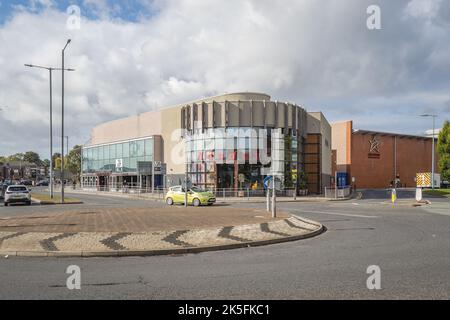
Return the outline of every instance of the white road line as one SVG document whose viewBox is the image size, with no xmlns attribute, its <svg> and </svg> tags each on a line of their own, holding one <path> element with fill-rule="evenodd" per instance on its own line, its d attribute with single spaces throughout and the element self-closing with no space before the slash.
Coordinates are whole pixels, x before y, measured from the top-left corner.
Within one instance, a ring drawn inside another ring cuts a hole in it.
<svg viewBox="0 0 450 320">
<path fill-rule="evenodd" d="M 316 211 L 311 211 L 295 209 L 287 209 L 287 208 L 283 210 L 288 210 L 295 211 L 301 213 L 315 213 L 332 215 L 343 216 L 355 217 L 362 218 L 379 218 L 379 216 L 371 216 L 365 215 L 351 214 L 335 212 Z"/>
</svg>

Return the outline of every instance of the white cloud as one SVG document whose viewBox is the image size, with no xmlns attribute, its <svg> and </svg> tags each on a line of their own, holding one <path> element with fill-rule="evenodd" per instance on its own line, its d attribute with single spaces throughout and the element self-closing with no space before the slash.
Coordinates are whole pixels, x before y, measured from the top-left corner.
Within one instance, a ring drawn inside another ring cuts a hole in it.
<svg viewBox="0 0 450 320">
<path fill-rule="evenodd" d="M 134 23 L 110 18 L 112 13 L 103 1 L 92 3 L 100 19 L 95 20 L 83 19 L 80 30 L 66 30 L 66 14 L 49 9 L 39 14 L 20 11 L 9 21 L 0 27 L 0 42 L 8 44 L 0 47 L 0 105 L 7 105 L 15 112 L 0 112 L 0 126 L 9 138 L 0 140 L 0 155 L 35 148 L 46 154 L 48 129 L 48 74 L 42 70 L 23 68 L 24 63 L 60 66 L 60 49 L 68 38 L 73 38 L 66 55 L 67 65 L 77 70 L 66 76 L 66 131 L 72 143 L 83 143 L 88 139 L 91 127 L 101 122 L 218 93 L 238 91 L 261 91 L 272 95 L 274 99 L 294 101 L 316 110 L 323 110 L 330 119 L 353 118 L 372 129 L 389 127 L 393 108 L 399 124 L 390 130 L 416 131 L 418 123 L 407 118 L 430 106 L 448 118 L 449 84 L 448 68 L 450 48 L 442 43 L 448 43 L 449 26 L 444 24 L 419 25 L 411 19 L 401 19 L 406 11 L 418 17 L 421 11 L 433 16 L 434 9 L 412 9 L 411 1 L 380 1 L 383 29 L 373 32 L 366 28 L 366 9 L 372 0 L 348 0 L 344 7 L 341 0 L 331 0 L 325 3 L 314 0 L 231 0 L 227 1 L 161 0 L 151 2 L 158 11 L 152 18 Z M 55 135 L 59 132 L 60 96 L 60 73 L 55 73 L 54 79 Z"/>
<path fill-rule="evenodd" d="M 423 18 L 430 19 L 435 18 L 441 6 L 442 0 L 411 0 L 408 4 L 405 10 L 406 14 L 412 17 L 417 18 Z"/>
</svg>

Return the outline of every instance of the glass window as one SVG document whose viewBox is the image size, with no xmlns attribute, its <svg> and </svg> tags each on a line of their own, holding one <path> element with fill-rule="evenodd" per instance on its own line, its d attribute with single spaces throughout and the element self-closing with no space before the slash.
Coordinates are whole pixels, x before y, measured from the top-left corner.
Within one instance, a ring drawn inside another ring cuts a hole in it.
<svg viewBox="0 0 450 320">
<path fill-rule="evenodd" d="M 131 156 L 132 150 L 131 151 L 132 147 L 132 141 L 131 143 L 127 142 L 126 142 L 122 144 L 124 145 L 123 146 L 122 157 L 125 158 Z"/>
<path fill-rule="evenodd" d="M 144 140 L 139 140 L 141 141 L 137 141 L 137 155 L 138 157 L 143 156 L 144 156 Z"/>
<path fill-rule="evenodd" d="M 153 139 L 148 139 L 146 140 L 145 141 L 145 155 L 148 156 L 152 156 L 153 154 Z"/>
<path fill-rule="evenodd" d="M 136 157 L 132 157 L 130 158 L 129 159 L 129 167 L 131 170 L 132 171 L 136 171 L 137 169 L 137 159 Z"/>
<path fill-rule="evenodd" d="M 106 159 L 110 159 L 109 150 L 109 146 L 105 145 L 107 146 L 104 146 L 103 151 L 103 159 L 108 160 Z"/>
<path fill-rule="evenodd" d="M 212 139 L 206 139 L 205 142 L 205 147 L 204 145 L 205 150 L 210 150 L 208 151 L 214 150 L 214 140 Z"/>
<path fill-rule="evenodd" d="M 92 147 L 92 159 L 91 157 L 92 161 L 93 161 L 97 160 L 98 156 L 98 150 L 95 146 L 93 149 Z"/>
<path fill-rule="evenodd" d="M 129 144 L 129 156 L 132 157 L 136 157 L 137 155 L 137 142 L 135 141 L 131 141 Z"/>
<path fill-rule="evenodd" d="M 129 163 L 129 158 L 124 158 L 123 161 L 123 172 L 129 172 L 130 162 Z"/>
<path fill-rule="evenodd" d="M 197 139 L 196 142 L 195 150 L 200 151 L 204 150 L 204 143 L 203 145 L 204 140 L 200 139 Z"/>
<path fill-rule="evenodd" d="M 243 138 L 239 137 L 238 142 L 238 149 L 243 150 L 247 149 L 248 151 L 248 146 L 246 144 L 247 138 Z"/>
<path fill-rule="evenodd" d="M 110 145 L 109 148 L 109 158 L 112 159 L 116 159 L 116 148 L 114 144 L 112 145 Z"/>
<path fill-rule="evenodd" d="M 148 155 L 144 156 L 144 161 L 153 161 L 153 156 L 151 155 Z"/>
<path fill-rule="evenodd" d="M 123 157 L 122 148 L 122 144 L 118 143 L 120 144 L 116 144 L 116 157 L 117 159 L 121 159 Z"/>
</svg>

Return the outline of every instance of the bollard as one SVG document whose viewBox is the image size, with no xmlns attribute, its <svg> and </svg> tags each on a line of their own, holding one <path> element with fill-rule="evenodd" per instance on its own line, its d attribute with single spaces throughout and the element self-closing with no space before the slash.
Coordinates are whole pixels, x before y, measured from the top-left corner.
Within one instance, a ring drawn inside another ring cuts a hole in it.
<svg viewBox="0 0 450 320">
<path fill-rule="evenodd" d="M 391 199 L 392 203 L 395 204 L 397 200 L 397 195 L 395 187 L 393 190 L 392 188 Z"/>
</svg>

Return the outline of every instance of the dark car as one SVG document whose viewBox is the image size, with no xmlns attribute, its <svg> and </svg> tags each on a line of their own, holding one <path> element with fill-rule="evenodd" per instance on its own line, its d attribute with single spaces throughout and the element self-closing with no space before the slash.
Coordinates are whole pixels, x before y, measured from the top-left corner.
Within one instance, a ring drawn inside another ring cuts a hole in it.
<svg viewBox="0 0 450 320">
<path fill-rule="evenodd" d="M 32 186 L 32 184 L 33 184 L 31 180 L 22 180 L 21 179 L 20 184 L 27 186 Z"/>
<path fill-rule="evenodd" d="M 43 180 L 39 181 L 36 185 L 37 186 L 49 186 L 49 181 L 45 180 Z"/>
</svg>

